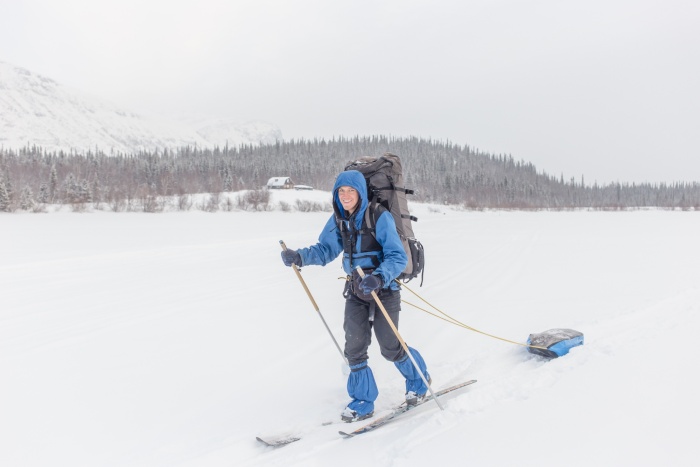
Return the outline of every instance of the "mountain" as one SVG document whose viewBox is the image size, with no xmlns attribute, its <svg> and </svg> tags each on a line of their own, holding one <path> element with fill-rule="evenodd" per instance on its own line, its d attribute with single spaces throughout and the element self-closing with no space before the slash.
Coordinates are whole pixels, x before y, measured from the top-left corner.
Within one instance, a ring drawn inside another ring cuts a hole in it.
<svg viewBox="0 0 700 467">
<path fill-rule="evenodd" d="M 265 122 L 254 122 L 240 123 L 219 119 L 215 120 L 202 118 L 188 121 L 179 121 L 140 115 L 129 110 L 62 85 L 51 79 L 0 61 L 0 146 L 7 148 L 18 148 L 28 145 L 38 145 L 48 150 L 81 151 L 98 148 L 108 153 L 112 151 L 130 153 L 139 151 L 195 145 L 202 147 L 248 144 L 270 143 L 282 138 L 280 128 Z"/>
<path fill-rule="evenodd" d="M 282 141 L 282 134 L 278 127 L 270 123 L 259 121 L 251 121 L 242 123 L 220 118 L 201 116 L 188 116 L 178 117 L 178 122 L 191 128 L 195 128 L 197 135 L 207 141 L 210 145 L 216 145 L 222 147 L 227 144 L 230 146 L 238 145 L 242 143 L 267 144 L 274 144 L 278 141 Z"/>
</svg>

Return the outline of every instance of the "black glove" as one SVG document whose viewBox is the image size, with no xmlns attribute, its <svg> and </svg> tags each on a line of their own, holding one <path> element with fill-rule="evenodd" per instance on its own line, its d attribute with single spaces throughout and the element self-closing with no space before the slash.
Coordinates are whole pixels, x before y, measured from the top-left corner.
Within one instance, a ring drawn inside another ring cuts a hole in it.
<svg viewBox="0 0 700 467">
<path fill-rule="evenodd" d="M 381 277 L 377 275 L 372 274 L 364 277 L 360 283 L 359 286 L 363 294 L 370 295 L 372 291 L 376 292 L 383 287 L 383 281 Z"/>
<path fill-rule="evenodd" d="M 290 267 L 294 264 L 298 267 L 302 267 L 302 260 L 300 254 L 295 250 L 290 249 L 286 249 L 281 252 L 282 261 L 286 266 Z"/>
</svg>

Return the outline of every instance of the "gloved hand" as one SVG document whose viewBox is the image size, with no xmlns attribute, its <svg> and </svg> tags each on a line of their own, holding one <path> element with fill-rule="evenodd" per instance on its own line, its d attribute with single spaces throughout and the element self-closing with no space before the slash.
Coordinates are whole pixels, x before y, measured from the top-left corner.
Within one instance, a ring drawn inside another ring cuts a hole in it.
<svg viewBox="0 0 700 467">
<path fill-rule="evenodd" d="M 377 292 L 381 289 L 383 285 L 383 281 L 381 277 L 377 275 L 371 274 L 364 277 L 360 283 L 359 286 L 363 294 L 370 295 L 372 291 Z"/>
<path fill-rule="evenodd" d="M 281 252 L 282 261 L 286 266 L 291 267 L 293 264 L 299 267 L 303 266 L 302 265 L 302 260 L 300 254 L 295 250 L 290 249 L 286 249 Z"/>
</svg>

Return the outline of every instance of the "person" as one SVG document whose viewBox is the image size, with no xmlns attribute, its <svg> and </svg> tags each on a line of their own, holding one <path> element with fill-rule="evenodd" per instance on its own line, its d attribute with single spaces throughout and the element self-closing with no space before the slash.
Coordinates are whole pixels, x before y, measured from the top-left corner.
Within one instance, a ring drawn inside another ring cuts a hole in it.
<svg viewBox="0 0 700 467">
<path fill-rule="evenodd" d="M 286 249 L 281 252 L 283 263 L 287 266 L 327 265 L 343 253 L 342 266 L 348 277 L 343 294 L 345 298 L 344 323 L 345 340 L 344 353 L 351 371 L 348 377 L 347 390 L 351 400 L 342 412 L 341 419 L 348 422 L 369 418 L 374 414 L 374 403 L 378 396 L 378 389 L 371 369 L 368 365 L 368 350 L 373 329 L 383 357 L 393 363 L 406 380 L 406 404 L 414 405 L 424 397 L 428 388 L 370 293 L 376 293 L 394 324 L 398 328 L 400 305 L 400 287 L 394 280 L 405 268 L 408 260 L 391 214 L 388 210 L 381 208 L 373 234 L 367 227 L 365 214 L 369 205 L 365 178 L 359 171 L 349 170 L 340 173 L 336 179 L 333 190 L 333 213 L 323 229 L 316 244 L 309 247 L 296 250 Z M 426 381 L 431 382 L 424 359 L 416 349 L 408 347 Z M 362 279 L 355 269 L 359 265 L 366 275 Z"/>
</svg>

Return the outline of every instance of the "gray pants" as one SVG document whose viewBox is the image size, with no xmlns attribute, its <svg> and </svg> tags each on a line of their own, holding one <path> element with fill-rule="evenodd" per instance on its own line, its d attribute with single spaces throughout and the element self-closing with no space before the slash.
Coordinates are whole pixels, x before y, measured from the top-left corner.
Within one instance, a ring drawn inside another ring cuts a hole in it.
<svg viewBox="0 0 700 467">
<path fill-rule="evenodd" d="M 368 302 L 361 300 L 351 294 L 346 299 L 344 320 L 345 342 L 345 355 L 350 366 L 360 363 L 368 359 L 368 348 L 371 343 L 372 327 L 379 344 L 381 353 L 384 358 L 393 362 L 400 360 L 405 356 L 405 352 L 400 342 L 388 323 L 381 311 L 374 301 Z M 400 300 L 400 291 L 396 290 L 383 289 L 378 296 L 397 329 L 399 324 Z"/>
</svg>

